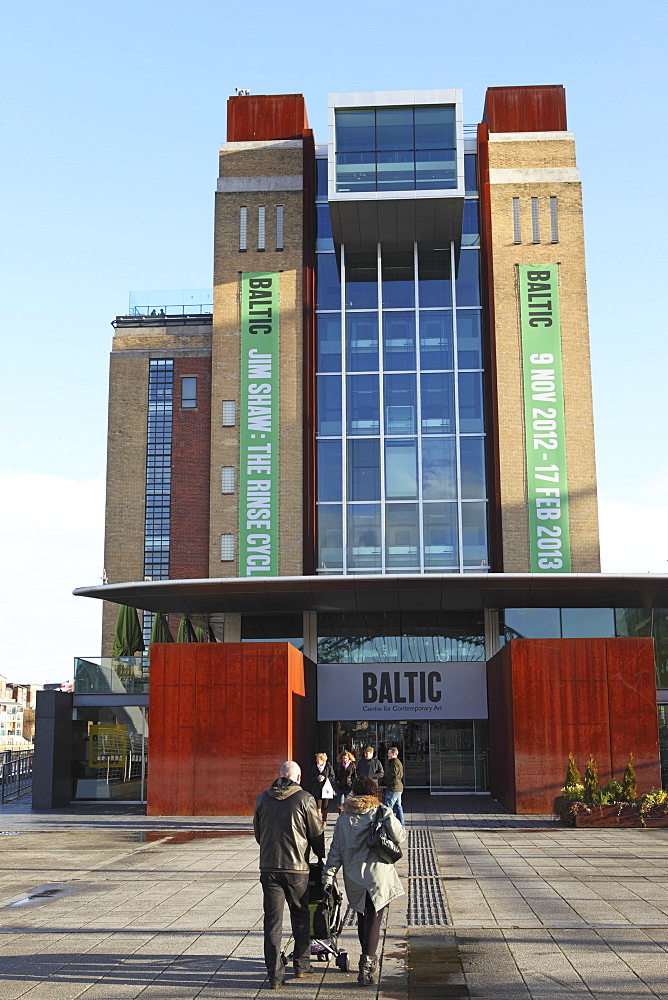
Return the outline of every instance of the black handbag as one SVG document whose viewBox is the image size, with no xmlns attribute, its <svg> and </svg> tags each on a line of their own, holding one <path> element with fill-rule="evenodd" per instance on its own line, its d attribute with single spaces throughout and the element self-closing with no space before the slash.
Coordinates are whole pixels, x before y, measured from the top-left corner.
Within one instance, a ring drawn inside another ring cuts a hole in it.
<svg viewBox="0 0 668 1000">
<path fill-rule="evenodd" d="M 384 826 L 383 807 L 379 806 L 369 829 L 365 843 L 368 848 L 378 855 L 379 859 L 389 864 L 394 864 L 403 857 L 403 853 L 398 843 L 393 839 Z"/>
</svg>

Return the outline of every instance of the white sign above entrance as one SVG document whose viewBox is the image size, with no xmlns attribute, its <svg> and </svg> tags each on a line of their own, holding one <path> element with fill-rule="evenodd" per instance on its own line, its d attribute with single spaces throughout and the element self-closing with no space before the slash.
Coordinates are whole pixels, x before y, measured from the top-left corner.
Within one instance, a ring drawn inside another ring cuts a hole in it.
<svg viewBox="0 0 668 1000">
<path fill-rule="evenodd" d="M 317 668 L 318 694 L 318 721 L 378 719 L 410 720 L 417 719 L 487 719 L 486 663 L 478 661 L 457 661 L 444 663 L 319 664 Z"/>
</svg>

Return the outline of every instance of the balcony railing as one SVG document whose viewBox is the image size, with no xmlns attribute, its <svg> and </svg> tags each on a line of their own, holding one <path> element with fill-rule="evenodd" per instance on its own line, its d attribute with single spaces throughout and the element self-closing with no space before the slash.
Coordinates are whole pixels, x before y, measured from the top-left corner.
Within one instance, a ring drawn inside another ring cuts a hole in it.
<svg viewBox="0 0 668 1000">
<path fill-rule="evenodd" d="M 149 678 L 149 658 L 145 656 L 111 657 L 75 658 L 74 667 L 74 694 L 147 694 Z"/>
<path fill-rule="evenodd" d="M 129 302 L 129 316 L 179 316 L 203 314 L 211 314 L 213 310 L 213 293 L 211 288 L 162 291 L 158 290 L 131 292 Z"/>
</svg>

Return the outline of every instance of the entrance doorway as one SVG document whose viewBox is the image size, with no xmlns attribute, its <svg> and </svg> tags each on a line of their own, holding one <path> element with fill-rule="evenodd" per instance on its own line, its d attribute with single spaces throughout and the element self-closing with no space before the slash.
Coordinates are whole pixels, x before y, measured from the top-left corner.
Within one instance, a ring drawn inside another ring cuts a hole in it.
<svg viewBox="0 0 668 1000">
<path fill-rule="evenodd" d="M 361 757 L 365 746 L 373 745 L 381 762 L 385 763 L 388 747 L 396 746 L 404 766 L 404 783 L 406 788 L 427 789 L 433 794 L 488 792 L 488 753 L 487 720 L 440 720 L 435 722 L 412 721 L 401 722 L 389 721 L 340 722 L 334 724 L 334 749 L 337 756 L 344 749 L 352 750 L 357 758 Z"/>
</svg>

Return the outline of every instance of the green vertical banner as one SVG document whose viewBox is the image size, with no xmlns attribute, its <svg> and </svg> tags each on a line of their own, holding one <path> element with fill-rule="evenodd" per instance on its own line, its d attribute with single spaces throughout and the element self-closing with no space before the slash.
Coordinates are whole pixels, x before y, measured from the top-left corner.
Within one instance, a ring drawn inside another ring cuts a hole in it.
<svg viewBox="0 0 668 1000">
<path fill-rule="evenodd" d="M 558 272 L 558 265 L 522 266 L 518 267 L 522 342 L 523 380 L 529 521 L 530 565 L 532 572 L 571 572 L 568 485 L 567 481 Z"/>
<path fill-rule="evenodd" d="M 242 273 L 241 280 L 241 378 L 240 386 L 239 573 L 241 577 L 278 576 L 278 558 L 279 418 L 280 272 L 272 273 Z"/>
</svg>

